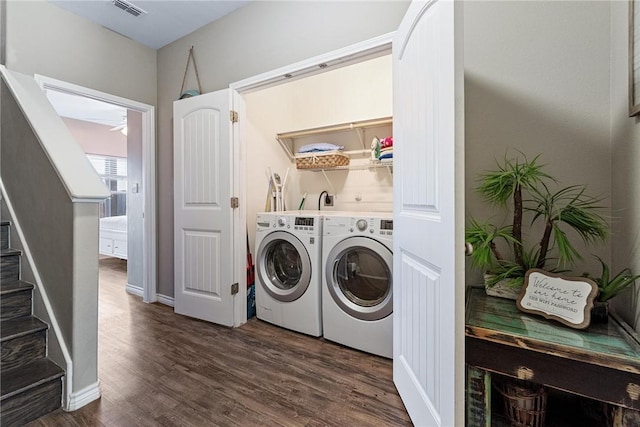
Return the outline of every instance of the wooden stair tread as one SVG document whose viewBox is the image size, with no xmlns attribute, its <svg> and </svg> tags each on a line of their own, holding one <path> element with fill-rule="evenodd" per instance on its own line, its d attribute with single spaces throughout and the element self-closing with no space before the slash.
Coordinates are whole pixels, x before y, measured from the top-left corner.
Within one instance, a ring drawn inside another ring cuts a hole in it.
<svg viewBox="0 0 640 427">
<path fill-rule="evenodd" d="M 24 317 L 4 320 L 0 323 L 0 343 L 32 333 L 48 329 L 48 325 L 37 318 L 32 316 L 28 317 Z"/>
<path fill-rule="evenodd" d="M 0 252 L 0 257 L 10 256 L 21 255 L 22 252 L 20 250 L 11 248 L 7 248 L 5 249 L 1 249 Z"/>
<path fill-rule="evenodd" d="M 0 384 L 0 402 L 15 395 L 35 387 L 62 377 L 65 373 L 61 368 L 49 359 L 42 358 L 28 364 L 4 371 L 2 374 L 2 381 Z"/>
<path fill-rule="evenodd" d="M 21 280 L 9 280 L 0 282 L 0 295 L 4 295 L 22 291 L 26 290 L 30 290 L 34 288 L 34 284 Z"/>
</svg>

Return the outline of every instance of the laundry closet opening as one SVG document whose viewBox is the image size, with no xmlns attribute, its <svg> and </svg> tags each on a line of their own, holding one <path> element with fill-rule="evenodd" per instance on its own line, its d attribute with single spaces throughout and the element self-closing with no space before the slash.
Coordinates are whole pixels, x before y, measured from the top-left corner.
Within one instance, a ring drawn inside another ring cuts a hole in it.
<svg viewBox="0 0 640 427">
<path fill-rule="evenodd" d="M 392 76 L 391 55 L 390 54 L 242 95 L 246 105 L 246 132 L 245 137 L 246 169 L 246 212 L 249 246 L 254 251 L 257 213 L 271 210 L 269 200 L 272 196 L 268 179 L 268 168 L 283 180 L 289 170 L 282 200 L 285 210 L 317 211 L 320 193 L 326 191 L 333 196 L 333 206 L 325 206 L 323 197 L 320 208 L 324 212 L 391 212 L 393 208 L 393 167 L 391 162 L 384 164 L 371 161 L 371 144 L 374 137 L 382 139 L 392 136 Z M 349 159 L 349 166 L 305 169 L 297 169 L 295 161 L 282 145 L 288 146 L 294 156 L 301 146 L 319 142 L 342 146 Z M 280 144 L 277 135 L 335 126 L 346 125 L 347 130 L 316 132 L 287 140 Z M 368 121 L 377 122 L 382 119 L 382 124 L 349 130 L 349 124 Z"/>
<path fill-rule="evenodd" d="M 393 213 L 392 63 L 390 54 L 353 64 L 244 95 L 246 118 L 246 211 L 249 247 L 255 256 L 255 313 L 258 319 L 292 330 L 328 340 L 383 357 L 392 358 L 393 255 Z"/>
</svg>

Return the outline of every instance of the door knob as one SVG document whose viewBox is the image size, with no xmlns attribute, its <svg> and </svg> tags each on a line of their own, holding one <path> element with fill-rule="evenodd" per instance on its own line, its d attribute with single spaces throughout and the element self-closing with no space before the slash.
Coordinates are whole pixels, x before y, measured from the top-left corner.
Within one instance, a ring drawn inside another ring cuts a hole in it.
<svg viewBox="0 0 640 427">
<path fill-rule="evenodd" d="M 465 242 L 465 254 L 466 256 L 470 256 L 473 252 L 473 246 L 471 243 L 467 242 Z"/>
</svg>

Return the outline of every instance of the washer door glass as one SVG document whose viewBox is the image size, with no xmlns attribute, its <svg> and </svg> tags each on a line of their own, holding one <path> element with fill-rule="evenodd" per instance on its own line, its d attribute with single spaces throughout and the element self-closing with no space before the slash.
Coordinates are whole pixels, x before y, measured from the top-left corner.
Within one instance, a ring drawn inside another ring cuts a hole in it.
<svg viewBox="0 0 640 427">
<path fill-rule="evenodd" d="M 280 301 L 287 302 L 294 301 L 304 294 L 310 283 L 311 271 L 311 263 L 308 253 L 299 239 L 289 233 L 281 231 L 277 231 L 270 234 L 262 241 L 258 253 L 258 273 L 261 285 L 274 298 Z"/>
<path fill-rule="evenodd" d="M 327 285 L 331 295 L 336 303 L 345 311 L 352 316 L 364 320 L 377 320 L 385 317 L 392 313 L 392 253 L 386 246 L 373 239 L 361 237 L 352 237 L 344 240 L 334 247 L 328 258 L 327 272 Z"/>
<path fill-rule="evenodd" d="M 266 268 L 269 279 L 272 284 L 283 290 L 289 290 L 298 284 L 302 275 L 302 261 L 299 253 L 292 244 L 284 240 L 278 240 L 270 245 L 265 255 Z"/>
</svg>

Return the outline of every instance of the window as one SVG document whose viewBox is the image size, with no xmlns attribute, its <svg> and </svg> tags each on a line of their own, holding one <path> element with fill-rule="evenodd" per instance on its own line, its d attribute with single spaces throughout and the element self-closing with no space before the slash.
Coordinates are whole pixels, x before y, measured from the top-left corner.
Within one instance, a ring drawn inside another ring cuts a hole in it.
<svg viewBox="0 0 640 427">
<path fill-rule="evenodd" d="M 126 215 L 126 200 L 127 178 L 127 158 L 103 156 L 101 155 L 87 154 L 88 159 L 105 184 L 111 191 L 111 197 L 107 199 L 100 204 L 100 217 L 104 217 Z"/>
</svg>

